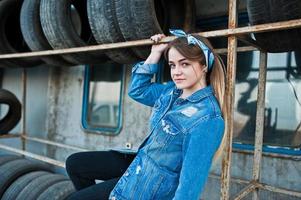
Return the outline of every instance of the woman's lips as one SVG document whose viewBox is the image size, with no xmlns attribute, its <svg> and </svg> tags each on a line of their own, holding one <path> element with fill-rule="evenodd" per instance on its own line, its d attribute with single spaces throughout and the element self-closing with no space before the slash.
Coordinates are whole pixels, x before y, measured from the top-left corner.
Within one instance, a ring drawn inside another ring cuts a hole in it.
<svg viewBox="0 0 301 200">
<path fill-rule="evenodd" d="M 186 79 L 174 79 L 175 82 L 178 83 L 182 82 Z"/>
</svg>

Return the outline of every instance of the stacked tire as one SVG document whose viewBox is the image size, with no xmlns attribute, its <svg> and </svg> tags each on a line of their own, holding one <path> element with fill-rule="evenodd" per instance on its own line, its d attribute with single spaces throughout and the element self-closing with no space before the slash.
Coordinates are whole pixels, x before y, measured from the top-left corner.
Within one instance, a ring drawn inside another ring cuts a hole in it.
<svg viewBox="0 0 301 200">
<path fill-rule="evenodd" d="M 5 117 L 0 118 L 0 135 L 2 134 L 6 134 L 10 131 L 17 125 L 20 120 L 21 116 L 21 104 L 20 102 L 14 94 L 9 91 L 4 89 L 0 89 L 0 105 L 6 105 L 8 106 L 8 110 L 4 116 Z"/>
<path fill-rule="evenodd" d="M 301 0 L 247 0 L 247 7 L 249 18 L 250 23 L 253 25 L 268 23 L 284 21 L 296 19 L 301 19 Z M 261 48 L 269 52 L 275 52 L 297 51 L 301 49 L 301 28 L 269 32 L 262 33 L 258 33 L 254 34 L 257 42 Z"/>
<path fill-rule="evenodd" d="M 38 51 L 56 49 L 61 49 L 100 44 L 121 42 L 148 38 L 153 35 L 159 33 L 163 33 L 168 34 L 168 28 L 181 28 L 187 31 L 193 31 L 195 22 L 194 0 L 181 0 L 177 1 L 167 0 L 96 0 L 0 0 L 0 54 L 15 53 L 27 51 Z M 115 50 L 97 51 L 91 51 L 83 53 L 77 53 L 29 58 L 25 58 L 4 60 L 0 60 L 0 67 L 29 67 L 45 63 L 52 66 L 72 66 L 82 64 L 95 64 L 107 62 L 109 58 L 116 62 L 124 64 L 133 63 L 141 59 L 146 58 L 150 51 L 150 47 L 136 47 Z"/>
<path fill-rule="evenodd" d="M 0 157 L 0 199 L 3 200 L 56 200 L 62 200 L 66 199 L 69 195 L 75 191 L 71 181 L 65 176 L 51 173 L 49 167 L 43 164 L 26 159 L 18 156 L 12 155 L 5 155 Z"/>
<path fill-rule="evenodd" d="M 30 50 L 24 41 L 24 39 L 20 29 L 20 12 L 22 4 L 22 0 L 1 0 L 0 3 L 0 54 L 16 53 L 27 52 Z M 22 58 L 18 59 L 0 60 L 0 67 L 30 67 L 38 65 L 42 63 L 41 59 L 35 58 Z"/>
<path fill-rule="evenodd" d="M 95 0 L 89 0 L 87 8 L 89 21 L 92 32 L 95 38 L 99 44 L 128 41 L 151 38 L 150 37 L 155 34 L 162 33 L 168 34 L 169 28 L 180 28 L 186 31 L 193 31 L 194 29 L 195 21 L 194 0 L 185 0 L 177 1 L 167 0 L 163 1 L 155 0 L 105 0 L 101 1 Z M 137 59 L 145 59 L 150 52 L 150 47 L 132 47 L 134 48 L 106 51 L 106 55 L 113 60 L 120 63 L 132 63 L 137 61 Z"/>
</svg>

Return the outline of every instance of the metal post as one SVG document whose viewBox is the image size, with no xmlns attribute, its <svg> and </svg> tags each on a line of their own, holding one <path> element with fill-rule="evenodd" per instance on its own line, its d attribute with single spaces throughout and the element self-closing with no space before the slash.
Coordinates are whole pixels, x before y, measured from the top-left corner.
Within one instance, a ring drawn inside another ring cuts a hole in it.
<svg viewBox="0 0 301 200">
<path fill-rule="evenodd" d="M 260 51 L 259 75 L 258 87 L 257 104 L 256 120 L 255 137 L 255 147 L 254 151 L 253 170 L 253 179 L 255 182 L 259 182 L 260 177 L 260 173 L 262 156 L 263 134 L 264 128 L 264 121 L 265 99 L 266 82 L 267 64 L 267 53 L 265 52 Z M 259 196 L 258 189 L 255 189 L 253 193 L 253 200 L 258 200 Z"/>
<path fill-rule="evenodd" d="M 22 79 L 21 77 L 22 83 L 21 82 L 22 93 L 22 110 L 21 115 L 22 113 L 21 130 L 21 134 L 22 138 L 21 136 L 22 145 L 22 150 L 25 150 L 26 148 L 26 142 L 24 138 L 25 135 L 26 137 L 26 96 L 27 78 L 27 72 L 26 68 L 23 68 L 22 75 Z"/>
<path fill-rule="evenodd" d="M 250 184 L 245 187 L 245 188 L 241 190 L 239 194 L 233 199 L 235 200 L 240 200 L 247 196 L 248 194 L 256 189 L 256 185 L 255 185 L 252 183 L 250 183 Z"/>
<path fill-rule="evenodd" d="M 233 35 L 228 37 L 228 47 L 227 66 L 226 93 L 225 93 L 227 100 L 226 99 L 228 117 L 226 118 L 227 130 L 226 128 L 227 143 L 225 149 L 225 154 L 222 161 L 221 186 L 221 200 L 228 200 L 230 195 L 229 196 L 230 184 L 230 171 L 231 167 L 232 147 L 233 129 L 234 107 L 234 99 L 235 79 L 237 55 L 237 37 Z M 237 0 L 229 0 L 229 22 L 228 29 L 235 29 L 237 26 Z"/>
</svg>

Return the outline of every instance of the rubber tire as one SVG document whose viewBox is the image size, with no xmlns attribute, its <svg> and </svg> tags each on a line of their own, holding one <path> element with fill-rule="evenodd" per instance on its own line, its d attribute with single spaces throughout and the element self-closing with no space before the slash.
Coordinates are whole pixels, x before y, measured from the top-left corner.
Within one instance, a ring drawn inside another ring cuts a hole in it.
<svg viewBox="0 0 301 200">
<path fill-rule="evenodd" d="M 25 41 L 31 50 L 33 51 L 52 50 L 52 48 L 48 42 L 44 34 L 41 26 L 39 12 L 40 4 L 40 0 L 24 0 L 22 6 L 21 10 L 20 19 L 21 30 Z M 72 64 L 63 59 L 60 55 L 55 55 L 53 56 L 41 57 L 42 60 L 46 63 L 50 65 L 57 66 L 71 66 Z"/>
<path fill-rule="evenodd" d="M 85 4 L 86 0 L 41 0 L 40 7 L 40 17 L 43 31 L 47 39 L 51 46 L 55 49 L 78 47 L 97 44 L 95 40 L 89 27 L 85 25 L 85 21 L 88 21 L 85 11 L 86 6 Z M 94 64 L 106 62 L 107 58 L 101 51 L 92 51 L 94 52 L 76 53 L 65 55 L 62 56 L 70 62 L 76 64 Z M 81 17 L 82 25 L 83 28 L 81 36 L 77 33 L 71 21 L 69 16 L 70 8 L 72 4 L 78 11 Z M 86 41 L 90 40 L 91 42 Z"/>
<path fill-rule="evenodd" d="M 10 161 L 18 159 L 21 159 L 21 157 L 16 155 L 3 155 L 5 156 L 0 156 L 0 166 Z"/>
<path fill-rule="evenodd" d="M 164 15 L 166 19 L 167 26 L 162 27 L 163 31 L 165 34 L 169 34 L 169 29 L 175 29 L 179 28 L 184 30 L 184 31 L 188 33 L 192 33 L 196 31 L 196 7 L 195 0 L 184 0 L 180 1 L 168 0 L 161 0 L 164 8 L 163 10 L 165 13 Z"/>
<path fill-rule="evenodd" d="M 150 38 L 153 34 L 163 33 L 168 34 L 169 27 L 176 28 L 181 28 L 186 30 L 192 30 L 190 26 L 192 21 L 195 19 L 193 16 L 189 19 L 179 20 L 183 16 L 187 17 L 192 14 L 196 13 L 193 11 L 194 7 L 193 5 L 188 5 L 183 9 L 182 7 L 181 11 L 186 13 L 180 16 L 168 10 L 170 10 L 180 4 L 173 1 L 153 0 L 115 0 L 116 14 L 121 31 L 125 39 L 128 41 L 140 39 L 146 39 Z M 144 59 L 149 55 L 150 51 L 150 46 L 146 47 L 137 47 L 133 48 L 136 55 L 143 59 Z M 186 3 L 192 4 L 195 0 L 182 0 Z M 161 12 L 155 12 L 158 7 L 162 8 Z M 186 22 L 185 26 L 181 27 L 181 21 Z M 158 19 L 157 16 L 164 17 L 168 19 Z M 162 6 L 158 6 L 161 2 Z M 160 20 L 161 26 L 159 23 Z"/>
<path fill-rule="evenodd" d="M 301 18 L 301 0 L 247 0 L 247 7 L 249 18 L 250 23 L 253 25 L 275 22 L 297 19 Z M 301 30 L 299 27 L 298 29 L 284 30 L 272 32 L 258 33 L 254 34 L 257 41 L 260 47 L 269 52 L 274 52 L 272 53 L 292 51 L 296 50 L 301 49 Z"/>
<path fill-rule="evenodd" d="M 15 180 L 7 189 L 4 193 L 1 199 L 2 200 L 15 200 L 21 191 L 30 183 L 37 178 L 50 173 L 45 171 L 33 171 L 35 172 L 31 172 L 24 175 Z"/>
<path fill-rule="evenodd" d="M 2 134 L 6 134 L 11 130 L 17 125 L 21 118 L 21 104 L 15 95 L 9 91 L 4 89 L 0 89 L 0 104 L 5 104 L 9 106 L 9 109 L 7 113 L 0 121 L 0 135 Z"/>
<path fill-rule="evenodd" d="M 29 172 L 34 171 L 42 170 L 46 171 L 50 171 L 49 168 L 44 165 L 25 159 L 18 159 L 16 160 L 10 161 L 0 166 L 0 197 L 2 196 L 4 192 L 10 185 L 13 182 L 19 177 Z"/>
<path fill-rule="evenodd" d="M 88 0 L 87 5 L 88 17 L 90 26 L 95 39 L 100 44 L 112 43 L 117 42 L 124 42 L 125 40 L 122 34 L 118 24 L 115 9 L 115 2 L 111 0 L 101 0 L 103 1 L 95 0 Z M 110 59 L 118 63 L 125 64 L 130 64 L 134 63 L 138 61 L 138 59 L 132 51 L 132 50 L 127 48 L 127 49 L 110 50 L 106 50 L 105 53 Z"/>
<path fill-rule="evenodd" d="M 62 200 L 67 199 L 67 197 L 71 195 L 74 191 L 75 193 L 75 189 L 72 182 L 69 179 L 68 181 L 64 181 L 56 183 L 53 185 L 47 188 L 37 199 L 38 200 Z"/>
<path fill-rule="evenodd" d="M 153 35 L 159 33 L 163 33 L 161 28 L 156 17 L 154 1 L 152 0 L 115 0 L 116 10 L 116 15 L 118 20 L 119 26 L 124 37 L 128 41 L 148 38 Z M 150 51 L 150 46 L 146 47 L 133 47 L 133 50 L 138 57 L 145 59 L 149 55 Z"/>
<path fill-rule="evenodd" d="M 40 177 L 39 177 L 32 181 L 26 186 L 24 188 L 18 195 L 16 199 L 17 200 L 36 200 L 44 191 L 55 183 L 67 180 L 69 179 L 65 176 L 57 174 L 47 174 Z"/>
<path fill-rule="evenodd" d="M 17 53 L 30 51 L 30 50 L 24 41 L 20 28 L 19 23 L 19 19 L 22 2 L 22 0 L 2 0 L 0 3 L 0 54 Z M 1 67 L 32 67 L 44 63 L 40 59 L 35 57 L 36 58 L 25 58 L 11 59 L 1 60 L 0 63 Z"/>
</svg>

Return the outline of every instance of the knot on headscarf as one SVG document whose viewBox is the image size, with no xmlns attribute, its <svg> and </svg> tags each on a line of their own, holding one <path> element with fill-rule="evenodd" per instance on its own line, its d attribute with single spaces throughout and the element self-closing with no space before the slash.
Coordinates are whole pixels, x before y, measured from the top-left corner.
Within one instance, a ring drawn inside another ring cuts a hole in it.
<svg viewBox="0 0 301 200">
<path fill-rule="evenodd" d="M 191 44 L 199 46 L 203 52 L 205 56 L 206 64 L 208 68 L 208 72 L 209 71 L 212 69 L 214 61 L 214 56 L 212 52 L 208 46 L 201 41 L 196 38 L 190 34 L 186 34 L 183 30 L 179 29 L 169 29 L 170 33 L 177 37 L 186 37 L 187 39 L 188 44 Z"/>
</svg>

